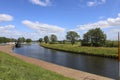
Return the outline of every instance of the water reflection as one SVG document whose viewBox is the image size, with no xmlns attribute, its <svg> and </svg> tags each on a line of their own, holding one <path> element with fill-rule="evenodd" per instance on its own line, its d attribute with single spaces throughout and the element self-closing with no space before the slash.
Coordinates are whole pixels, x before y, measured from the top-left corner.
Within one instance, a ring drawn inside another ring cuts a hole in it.
<svg viewBox="0 0 120 80">
<path fill-rule="evenodd" d="M 62 52 L 54 50 L 44 48 L 35 43 L 36 44 L 28 45 L 24 46 L 20 48 L 16 48 L 13 50 L 17 53 L 27 56 L 43 60 L 53 63 L 64 66 L 80 70 L 88 72 L 95 74 L 96 74 L 112 78 L 117 79 L 118 79 L 118 64 L 117 60 L 108 58 L 105 58 L 93 56 L 89 56 L 77 54 L 68 53 L 66 52 Z"/>
</svg>

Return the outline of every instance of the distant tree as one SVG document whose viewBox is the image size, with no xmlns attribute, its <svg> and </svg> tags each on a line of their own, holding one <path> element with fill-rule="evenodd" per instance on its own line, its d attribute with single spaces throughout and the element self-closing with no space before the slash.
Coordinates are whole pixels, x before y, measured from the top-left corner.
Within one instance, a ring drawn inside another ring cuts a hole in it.
<svg viewBox="0 0 120 80">
<path fill-rule="evenodd" d="M 13 42 L 17 41 L 16 40 L 12 38 L 0 37 L 0 43 Z"/>
<path fill-rule="evenodd" d="M 32 42 L 32 40 L 28 38 L 29 39 L 26 39 L 27 44 L 28 43 Z"/>
<path fill-rule="evenodd" d="M 118 47 L 118 41 L 106 40 L 106 47 Z"/>
<path fill-rule="evenodd" d="M 50 36 L 50 39 L 53 44 L 54 43 L 57 41 L 57 36 L 53 34 Z"/>
<path fill-rule="evenodd" d="M 86 33 L 84 34 L 82 44 L 84 46 L 101 46 L 105 45 L 106 38 L 106 34 L 104 34 L 104 32 L 99 28 L 94 28 L 96 29 L 91 29 Z"/>
<path fill-rule="evenodd" d="M 25 42 L 26 41 L 24 37 L 19 37 L 17 41 L 20 42 Z"/>
<path fill-rule="evenodd" d="M 63 44 L 67 43 L 66 42 L 66 40 L 63 40 Z"/>
<path fill-rule="evenodd" d="M 12 42 L 16 42 L 17 40 L 13 38 L 10 38 L 9 41 Z"/>
<path fill-rule="evenodd" d="M 0 37 L 0 43 L 6 43 L 7 41 L 6 37 Z"/>
<path fill-rule="evenodd" d="M 47 44 L 49 42 L 49 38 L 50 37 L 46 36 L 44 38 L 45 43 Z"/>
<path fill-rule="evenodd" d="M 41 37 L 39 40 L 40 44 L 43 40 Z"/>
<path fill-rule="evenodd" d="M 68 33 L 67 31 L 66 39 L 70 41 L 72 45 L 76 43 L 74 42 L 79 39 L 77 38 L 81 38 L 80 37 L 77 32 L 73 31 L 69 31 Z"/>
</svg>

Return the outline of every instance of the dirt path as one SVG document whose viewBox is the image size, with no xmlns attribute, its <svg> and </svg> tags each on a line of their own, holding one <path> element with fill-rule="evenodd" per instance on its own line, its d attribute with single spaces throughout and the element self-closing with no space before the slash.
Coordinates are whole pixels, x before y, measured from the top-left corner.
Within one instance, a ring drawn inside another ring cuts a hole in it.
<svg viewBox="0 0 120 80">
<path fill-rule="evenodd" d="M 12 51 L 12 47 L 8 45 L 6 46 L 0 46 L 0 51 L 5 52 L 11 55 L 16 57 L 25 61 L 39 66 L 51 71 L 64 75 L 64 76 L 73 78 L 77 80 L 114 80 L 109 78 L 104 77 L 89 73 L 81 71 L 75 70 L 73 69 L 60 66 L 50 63 L 40 60 L 39 60 L 32 58 L 24 56 L 17 54 Z"/>
</svg>

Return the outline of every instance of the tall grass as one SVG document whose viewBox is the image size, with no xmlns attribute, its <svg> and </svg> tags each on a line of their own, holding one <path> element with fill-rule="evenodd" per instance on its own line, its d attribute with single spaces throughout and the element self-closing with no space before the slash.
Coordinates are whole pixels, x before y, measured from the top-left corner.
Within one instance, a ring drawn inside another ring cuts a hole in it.
<svg viewBox="0 0 120 80">
<path fill-rule="evenodd" d="M 5 53 L 1 52 L 0 53 L 0 80 L 72 80 L 72 79 L 64 77 L 64 76 L 58 74 L 44 69 L 29 63 L 25 62 L 21 60 L 11 56 Z"/>
<path fill-rule="evenodd" d="M 76 53 L 82 53 L 92 55 L 106 56 L 111 57 L 117 57 L 118 56 L 117 49 L 118 48 L 114 48 L 102 47 L 87 47 L 79 46 L 79 45 L 77 42 L 75 45 L 67 44 L 46 44 L 42 43 L 41 46 L 53 49 L 64 51 Z"/>
</svg>

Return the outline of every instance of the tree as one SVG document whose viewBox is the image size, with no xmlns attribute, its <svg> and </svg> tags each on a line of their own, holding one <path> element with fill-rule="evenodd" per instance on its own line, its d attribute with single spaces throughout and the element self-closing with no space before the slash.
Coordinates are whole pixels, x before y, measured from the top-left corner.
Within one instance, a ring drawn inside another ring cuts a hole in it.
<svg viewBox="0 0 120 80">
<path fill-rule="evenodd" d="M 0 37 L 0 43 L 13 42 L 17 41 L 16 40 L 12 38 Z"/>
<path fill-rule="evenodd" d="M 27 44 L 28 43 L 32 42 L 32 40 L 28 38 L 29 39 L 26 39 Z"/>
<path fill-rule="evenodd" d="M 72 45 L 76 43 L 74 42 L 79 39 L 77 38 L 81 38 L 80 37 L 77 32 L 73 31 L 69 31 L 68 33 L 67 31 L 66 39 L 70 41 Z"/>
<path fill-rule="evenodd" d="M 18 42 L 25 42 L 26 41 L 24 37 L 19 37 L 18 40 Z"/>
<path fill-rule="evenodd" d="M 50 41 L 49 40 L 48 36 L 46 36 L 45 35 L 44 40 L 46 44 Z"/>
<path fill-rule="evenodd" d="M 104 34 L 104 32 L 99 28 L 94 28 L 96 29 L 91 29 L 86 33 L 84 34 L 82 44 L 84 46 L 101 46 L 105 45 L 106 38 L 106 34 Z"/>
<path fill-rule="evenodd" d="M 43 40 L 41 37 L 39 40 L 40 44 Z"/>
<path fill-rule="evenodd" d="M 8 42 L 8 39 L 5 37 L 0 37 L 0 43 L 4 43 Z"/>
<path fill-rule="evenodd" d="M 57 41 L 57 36 L 53 34 L 50 36 L 50 39 L 53 44 L 54 43 Z"/>
</svg>

